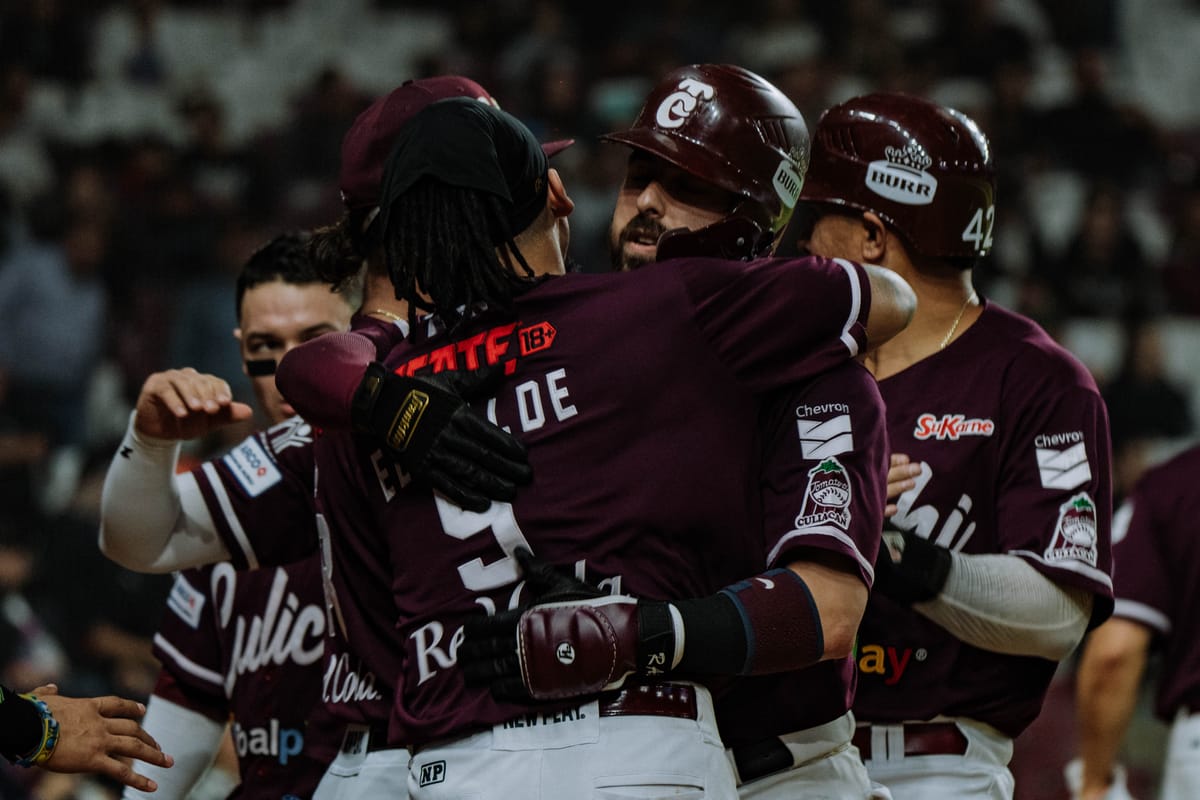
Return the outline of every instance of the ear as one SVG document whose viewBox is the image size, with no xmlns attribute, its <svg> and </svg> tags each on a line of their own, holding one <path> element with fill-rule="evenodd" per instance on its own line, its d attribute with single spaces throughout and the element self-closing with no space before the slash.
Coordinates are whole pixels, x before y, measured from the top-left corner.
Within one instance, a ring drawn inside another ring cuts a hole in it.
<svg viewBox="0 0 1200 800">
<path fill-rule="evenodd" d="M 547 203 L 556 218 L 568 217 L 573 211 L 574 203 L 567 194 L 560 175 L 555 168 L 550 168 L 547 174 L 548 182 Z"/>
<path fill-rule="evenodd" d="M 863 229 L 862 252 L 862 259 L 865 263 L 878 264 L 882 263 L 889 244 L 889 233 L 883 221 L 875 213 L 867 211 L 862 214 L 861 221 Z"/>
</svg>

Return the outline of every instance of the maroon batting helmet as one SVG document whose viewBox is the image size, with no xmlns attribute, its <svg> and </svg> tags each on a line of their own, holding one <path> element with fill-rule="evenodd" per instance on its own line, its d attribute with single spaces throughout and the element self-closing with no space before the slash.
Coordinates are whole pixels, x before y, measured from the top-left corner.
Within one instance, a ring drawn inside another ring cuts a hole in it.
<svg viewBox="0 0 1200 800">
<path fill-rule="evenodd" d="M 499 104 L 480 84 L 468 78 L 450 75 L 407 81 L 375 102 L 359 115 L 343 139 L 339 184 L 343 201 L 348 209 L 367 208 L 377 205 L 384 165 L 393 148 L 399 131 L 408 120 L 431 103 L 448 98 L 469 97 L 498 108 Z M 541 145 L 547 156 L 552 156 L 572 144 L 574 140 L 558 140 Z"/>
<path fill-rule="evenodd" d="M 875 93 L 851 99 L 824 112 L 815 129 L 811 161 L 800 201 L 826 203 L 873 212 L 899 233 L 919 255 L 943 258 L 985 256 L 991 247 L 994 215 L 995 177 L 990 144 L 973 120 L 959 112 L 913 96 L 894 93 Z"/>
<path fill-rule="evenodd" d="M 775 236 L 784 228 L 793 211 L 802 185 L 808 160 L 809 134 L 800 111 L 782 92 L 760 76 L 738 66 L 704 64 L 684 67 L 671 72 L 651 91 L 632 128 L 601 137 L 650 153 L 718 187 L 747 198 L 764 211 L 762 222 Z"/>
</svg>

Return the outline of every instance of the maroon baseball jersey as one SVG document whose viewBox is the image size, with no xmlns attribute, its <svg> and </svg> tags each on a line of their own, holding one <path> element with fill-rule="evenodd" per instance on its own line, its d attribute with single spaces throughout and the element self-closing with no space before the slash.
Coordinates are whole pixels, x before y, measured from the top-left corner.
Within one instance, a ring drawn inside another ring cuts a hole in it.
<svg viewBox="0 0 1200 800">
<path fill-rule="evenodd" d="M 865 586 L 872 586 L 885 500 L 888 452 L 883 401 L 873 377 L 860 364 L 849 362 L 798 388 L 781 393 L 766 419 L 768 442 L 763 468 L 763 498 L 765 519 L 762 568 L 787 565 L 809 547 L 838 554 L 857 570 Z M 855 680 L 854 658 L 823 662 L 800 671 L 741 679 L 716 704 L 722 740 L 730 747 L 823 724 L 847 712 L 853 699 Z"/>
<path fill-rule="evenodd" d="M 1200 473 L 1200 447 L 1194 447 L 1144 474 L 1114 521 L 1114 616 L 1130 619 L 1151 628 L 1164 651 L 1156 699 L 1156 713 L 1165 720 L 1171 720 L 1178 709 L 1184 706 L 1194 713 L 1200 709 L 1200 647 L 1195 636 L 1200 610 L 1200 539 L 1195 532 L 1200 515 L 1200 494 L 1194 482 Z"/>
<path fill-rule="evenodd" d="M 238 570 L 255 569 L 264 565 L 285 565 L 302 560 L 318 552 L 317 518 L 313 506 L 314 479 L 313 428 L 297 416 L 246 439 L 222 458 L 192 470 L 215 527 L 231 554 L 232 563 Z M 345 639 L 334 625 L 332 613 L 325 604 L 326 655 L 320 691 L 328 715 L 343 723 L 385 725 L 391 701 L 391 678 L 397 671 L 393 661 L 382 667 L 365 662 L 347 648 Z M 383 591 L 383 601 L 390 603 L 390 595 Z M 319 592 L 324 581 L 316 583 Z"/>
<path fill-rule="evenodd" d="M 1095 594 L 1094 625 L 1111 613 L 1110 546 L 1111 496 L 1109 435 L 1105 407 L 1087 370 L 1031 321 L 987 302 L 978 321 L 946 348 L 879 383 L 886 404 L 890 446 L 922 466 L 914 488 L 900 496 L 893 525 L 965 554 L 999 553 L 1016 555 L 1059 584 L 1084 588 Z M 874 593 L 859 631 L 858 664 L 860 674 L 854 710 L 860 721 L 926 720 L 938 714 L 973 718 L 1014 737 L 1036 717 L 1056 663 L 1041 658 L 1004 655 L 969 646 L 921 614 Z"/>
<path fill-rule="evenodd" d="M 569 275 L 548 280 L 518 298 L 514 316 L 483 315 L 451 340 L 422 324 L 384 362 L 399 374 L 420 374 L 503 362 L 509 375 L 501 391 L 476 407 L 527 444 L 535 478 L 512 503 L 495 503 L 484 513 L 467 512 L 407 479 L 368 442 L 345 434 L 327 434 L 316 442 L 318 500 L 327 526 L 335 615 L 361 653 L 355 619 L 393 636 L 405 649 L 390 737 L 414 745 L 504 721 L 528 709 L 496 702 L 485 689 L 467 689 L 455 661 L 463 623 L 472 615 L 515 607 L 523 600 L 514 550 L 521 546 L 610 590 L 653 599 L 696 598 L 762 570 L 762 503 L 758 479 L 765 441 L 758 428 L 767 390 L 801 382 L 844 361 L 859 348 L 868 299 L 861 268 L 847 262 L 808 259 L 743 263 L 702 260 L 665 263 L 624 275 Z M 383 570 L 395 606 L 365 601 Z M 378 561 L 381 546 L 390 561 Z"/>
<path fill-rule="evenodd" d="M 196 695 L 209 699 L 198 710 L 205 714 L 219 708 L 232 717 L 232 730 L 242 781 L 231 797 L 309 798 L 336 752 L 342 730 L 312 712 L 320 705 L 325 625 L 318 560 L 315 556 L 286 567 L 239 572 L 228 562 L 179 573 L 169 596 L 163 623 L 154 638 L 154 652 L 176 683 L 188 688 L 186 692 L 166 698 L 189 706 Z"/>
</svg>

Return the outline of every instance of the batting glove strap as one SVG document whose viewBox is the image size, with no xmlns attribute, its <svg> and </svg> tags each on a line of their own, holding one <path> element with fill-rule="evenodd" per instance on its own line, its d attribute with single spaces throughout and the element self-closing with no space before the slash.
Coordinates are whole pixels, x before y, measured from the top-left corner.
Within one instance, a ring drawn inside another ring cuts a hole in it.
<svg viewBox="0 0 1200 800">
<path fill-rule="evenodd" d="M 669 669 L 674 653 L 674 629 L 666 603 L 642 603 L 629 597 L 606 597 L 590 600 L 534 606 L 523 613 L 518 626 L 518 654 L 523 684 L 535 700 L 552 700 L 591 694 L 600 691 L 618 688 L 633 674 L 659 675 Z"/>
<path fill-rule="evenodd" d="M 933 599 L 940 594 L 946 583 L 952 563 L 951 553 L 948 549 L 934 544 L 914 533 L 885 530 L 876 563 L 874 590 L 900 603 L 908 605 Z"/>
</svg>

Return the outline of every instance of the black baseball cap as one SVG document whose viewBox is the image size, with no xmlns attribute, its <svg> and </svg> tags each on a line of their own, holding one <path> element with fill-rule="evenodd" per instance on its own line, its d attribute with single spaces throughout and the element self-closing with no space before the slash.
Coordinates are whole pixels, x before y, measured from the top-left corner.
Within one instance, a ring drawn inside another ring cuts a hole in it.
<svg viewBox="0 0 1200 800">
<path fill-rule="evenodd" d="M 434 102 L 415 115 L 398 133 L 393 151 L 384 168 L 380 204 L 385 227 L 393 201 L 424 177 L 430 177 L 450 185 L 487 192 L 505 201 L 510 235 L 514 236 L 527 228 L 546 206 L 548 157 L 529 129 L 515 117 L 499 109 L 469 98 L 454 98 Z"/>
</svg>

